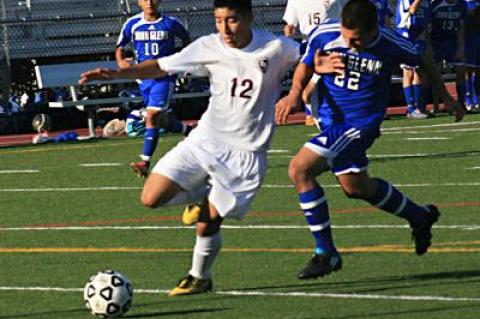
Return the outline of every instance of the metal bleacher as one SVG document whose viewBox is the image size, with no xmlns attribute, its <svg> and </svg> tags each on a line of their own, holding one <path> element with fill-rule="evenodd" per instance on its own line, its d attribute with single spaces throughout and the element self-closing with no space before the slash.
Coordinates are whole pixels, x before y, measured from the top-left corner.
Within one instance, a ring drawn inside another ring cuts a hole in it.
<svg viewBox="0 0 480 319">
<path fill-rule="evenodd" d="M 2 24 L 7 37 L 4 42 L 10 59 L 29 59 L 90 54 L 107 54 L 113 52 L 118 35 L 124 22 L 131 16 L 140 11 L 136 0 L 109 0 L 104 1 L 92 0 L 3 0 Z M 214 31 L 213 19 L 211 13 L 213 0 L 163 0 L 162 5 L 162 11 L 166 14 L 176 16 L 184 23 L 194 39 Z M 265 1 L 254 1 L 257 19 L 257 26 L 281 33 L 282 16 L 286 0 L 279 0 Z"/>
</svg>

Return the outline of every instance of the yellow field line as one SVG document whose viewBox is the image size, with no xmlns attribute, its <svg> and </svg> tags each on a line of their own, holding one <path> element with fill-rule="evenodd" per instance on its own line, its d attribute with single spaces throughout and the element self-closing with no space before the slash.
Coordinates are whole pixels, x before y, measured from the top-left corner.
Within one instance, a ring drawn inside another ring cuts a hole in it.
<svg viewBox="0 0 480 319">
<path fill-rule="evenodd" d="M 0 247 L 0 253 L 166 253 L 191 252 L 192 248 L 141 248 L 129 247 L 101 248 L 79 247 L 52 247 L 34 248 L 22 247 L 14 248 Z M 338 250 L 342 253 L 412 253 L 414 249 L 410 246 L 392 245 L 381 245 L 379 246 L 365 246 L 341 248 Z M 310 248 L 223 248 L 222 252 L 242 253 L 267 252 L 300 253 L 308 253 L 313 250 Z M 473 253 L 480 252 L 480 247 L 431 247 L 428 252 L 437 253 Z"/>
</svg>

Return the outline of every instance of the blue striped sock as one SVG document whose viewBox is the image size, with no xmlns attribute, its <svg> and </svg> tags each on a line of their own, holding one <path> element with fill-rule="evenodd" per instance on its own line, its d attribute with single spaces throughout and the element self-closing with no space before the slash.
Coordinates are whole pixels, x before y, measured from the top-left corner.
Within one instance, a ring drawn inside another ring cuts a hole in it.
<svg viewBox="0 0 480 319">
<path fill-rule="evenodd" d="M 300 193 L 299 196 L 300 206 L 304 213 L 307 222 L 310 227 L 311 232 L 314 238 L 316 244 L 315 253 L 320 254 L 324 252 L 336 253 L 336 250 L 333 241 L 330 224 L 328 206 L 323 189 L 319 187 L 306 192 Z"/>
<path fill-rule="evenodd" d="M 146 131 L 144 138 L 144 145 L 142 159 L 147 160 L 148 157 L 148 161 L 155 151 L 158 142 L 158 138 L 159 134 L 158 129 L 154 128 L 147 128 Z"/>
<path fill-rule="evenodd" d="M 374 199 L 369 202 L 373 205 L 387 212 L 391 213 L 407 220 L 412 227 L 417 227 L 423 223 L 427 210 L 425 207 L 417 205 L 391 184 L 381 179 L 376 178 L 378 185 L 376 194 Z"/>
</svg>

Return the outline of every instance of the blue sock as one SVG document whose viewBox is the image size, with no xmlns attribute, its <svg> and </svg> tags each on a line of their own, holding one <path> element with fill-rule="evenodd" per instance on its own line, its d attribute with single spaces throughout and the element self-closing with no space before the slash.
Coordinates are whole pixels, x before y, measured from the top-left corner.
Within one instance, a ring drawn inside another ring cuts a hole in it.
<svg viewBox="0 0 480 319">
<path fill-rule="evenodd" d="M 319 187 L 306 192 L 300 193 L 299 196 L 300 206 L 304 213 L 306 220 L 309 225 L 316 244 L 315 253 L 320 254 L 324 252 L 332 253 L 336 253 L 336 249 L 334 245 L 331 230 L 329 217 L 328 206 L 323 189 Z"/>
<path fill-rule="evenodd" d="M 407 112 L 411 112 L 415 110 L 414 99 L 414 95 L 412 91 L 412 86 L 407 86 L 409 87 L 403 87 L 404 94 L 406 105 L 407 103 Z"/>
<path fill-rule="evenodd" d="M 425 113 L 425 104 L 423 103 L 422 92 L 422 85 L 420 84 L 416 84 L 412 85 L 413 90 L 414 102 L 414 103 L 419 110 L 423 113 Z"/>
<path fill-rule="evenodd" d="M 470 105 L 474 104 L 473 99 L 474 85 L 474 81 L 473 77 L 468 77 L 465 82 L 465 103 L 466 105 Z"/>
<path fill-rule="evenodd" d="M 376 193 L 374 198 L 369 202 L 373 205 L 387 212 L 391 213 L 407 220 L 413 228 L 422 224 L 425 217 L 425 213 L 427 213 L 427 208 L 417 205 L 391 184 L 381 179 L 375 178 L 378 184 Z"/>
<path fill-rule="evenodd" d="M 168 130 L 169 132 L 176 133 L 185 133 L 185 128 L 186 130 L 185 124 L 184 124 L 171 112 L 167 114 L 169 123 Z"/>
<path fill-rule="evenodd" d="M 472 78 L 472 100 L 473 104 L 479 104 L 479 96 L 477 92 L 477 78 L 476 74 L 473 74 L 471 78 Z"/>
<path fill-rule="evenodd" d="M 149 162 L 151 157 L 155 151 L 158 142 L 158 138 L 159 134 L 158 129 L 154 128 L 147 128 L 146 131 L 144 138 L 144 147 L 143 152 L 142 159 Z"/>
</svg>

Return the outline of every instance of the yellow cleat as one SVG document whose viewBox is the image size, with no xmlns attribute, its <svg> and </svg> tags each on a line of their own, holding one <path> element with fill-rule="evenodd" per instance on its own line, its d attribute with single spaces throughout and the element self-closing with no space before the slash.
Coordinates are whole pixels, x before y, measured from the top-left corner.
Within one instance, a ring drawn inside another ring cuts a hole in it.
<svg viewBox="0 0 480 319">
<path fill-rule="evenodd" d="M 178 283 L 176 287 L 167 294 L 171 297 L 175 296 L 188 295 L 203 293 L 208 292 L 212 290 L 212 279 L 199 279 L 189 275 L 186 277 L 181 279 Z"/>
<path fill-rule="evenodd" d="M 315 122 L 314 118 L 310 115 L 307 115 L 305 119 L 305 125 L 308 126 L 314 126 L 316 125 Z"/>
<path fill-rule="evenodd" d="M 182 223 L 186 225 L 192 225 L 196 223 L 199 219 L 199 218 L 201 211 L 201 206 L 200 206 L 196 204 L 189 204 L 185 209 L 182 215 Z"/>
</svg>

